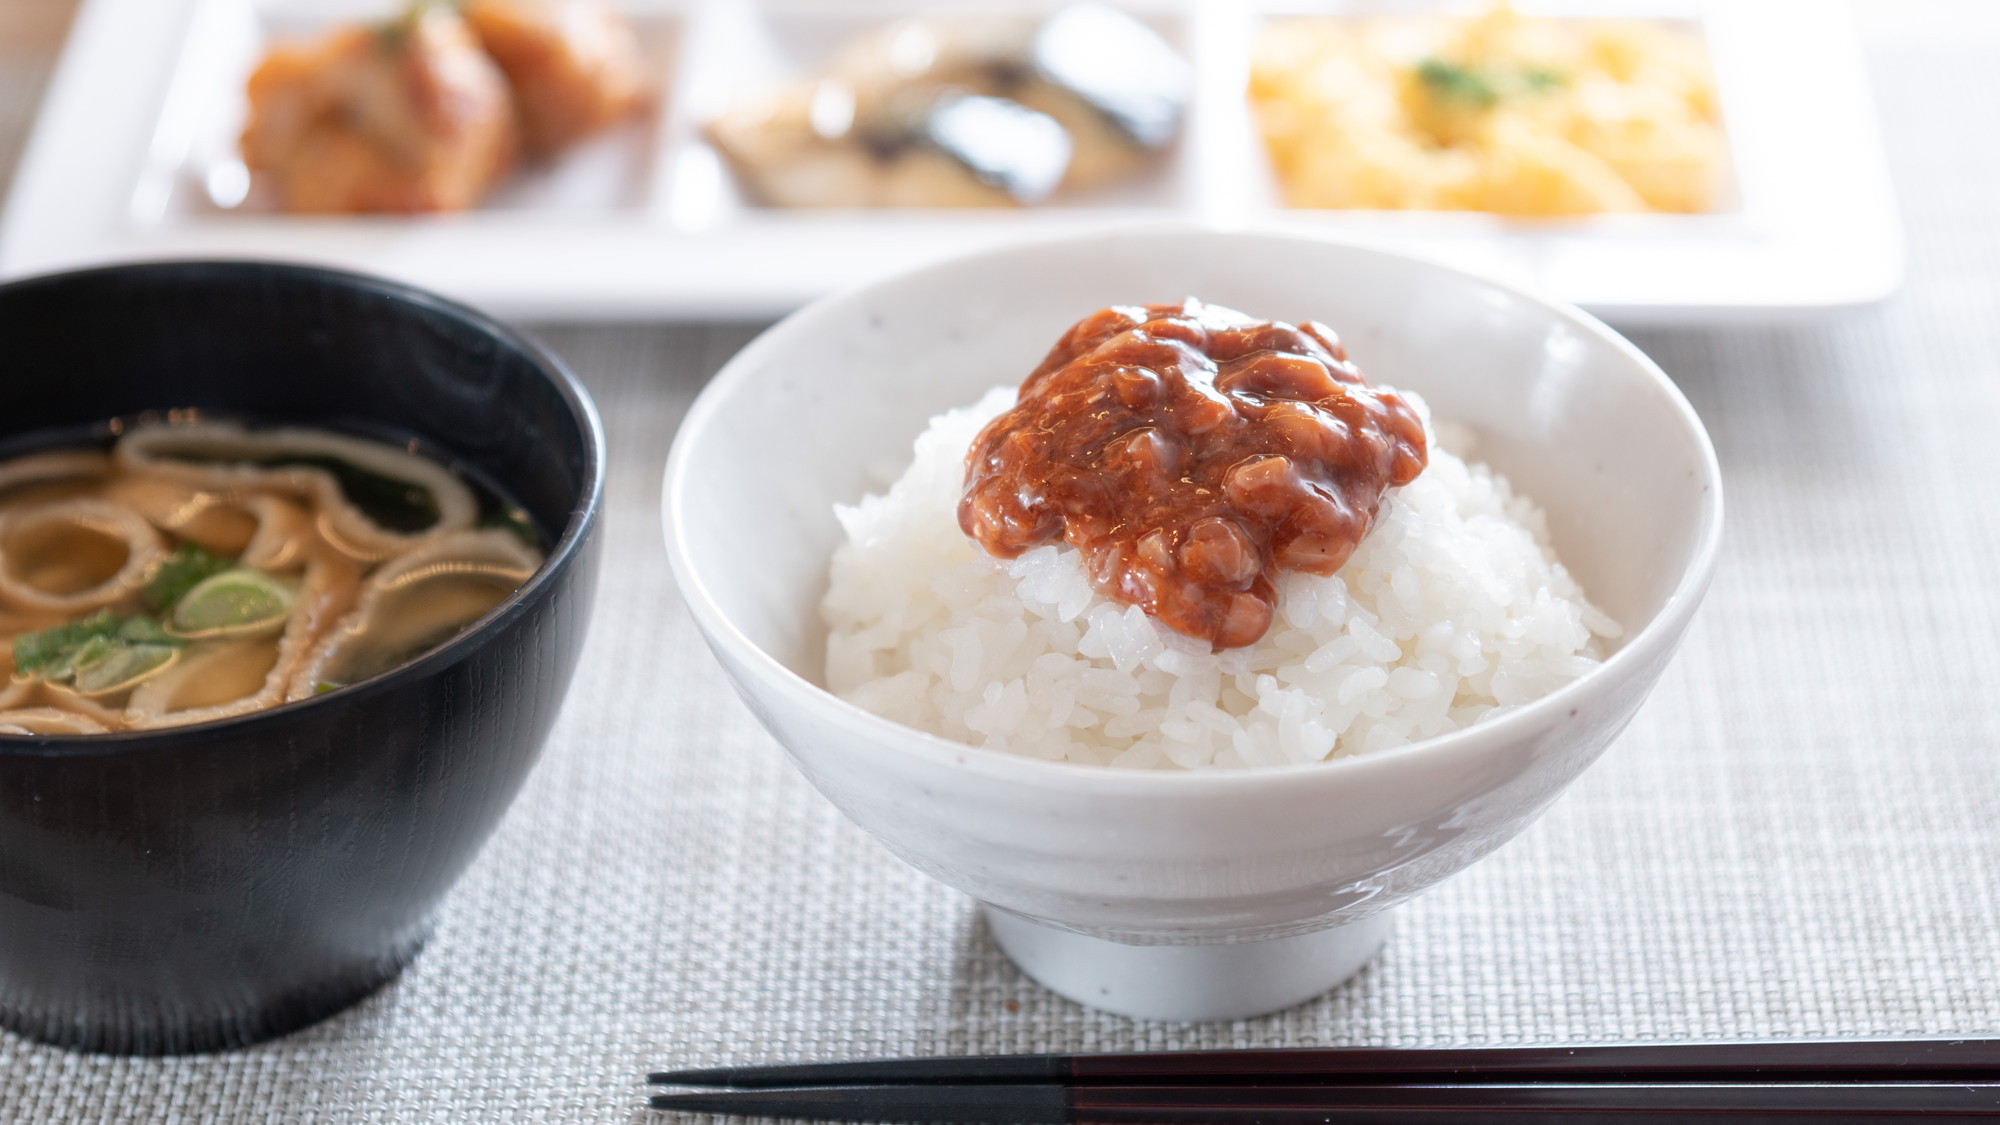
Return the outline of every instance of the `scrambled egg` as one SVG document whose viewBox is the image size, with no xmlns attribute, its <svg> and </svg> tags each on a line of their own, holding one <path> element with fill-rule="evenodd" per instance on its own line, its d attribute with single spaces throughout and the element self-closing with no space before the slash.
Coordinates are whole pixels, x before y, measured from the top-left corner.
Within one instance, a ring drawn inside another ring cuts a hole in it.
<svg viewBox="0 0 2000 1125">
<path fill-rule="evenodd" d="M 1283 19 L 1267 23 L 1258 43 L 1250 85 L 1251 103 L 1289 205 L 1306 208 L 1476 210 L 1523 216 L 1558 216 L 1605 212 L 1697 212 L 1713 209 L 1722 183 L 1725 148 L 1706 51 L 1696 37 L 1658 24 L 1607 20 L 1560 21 L 1522 16 L 1503 4 L 1473 18 Z"/>
</svg>

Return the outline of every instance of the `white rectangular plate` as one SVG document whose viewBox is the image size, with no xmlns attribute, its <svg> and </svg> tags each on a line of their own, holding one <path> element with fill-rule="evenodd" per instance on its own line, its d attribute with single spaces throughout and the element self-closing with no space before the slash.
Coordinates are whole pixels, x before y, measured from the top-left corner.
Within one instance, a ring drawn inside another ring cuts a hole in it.
<svg viewBox="0 0 2000 1125">
<path fill-rule="evenodd" d="M 1130 6 L 1189 52 L 1198 72 L 1195 102 L 1183 138 L 1150 177 L 1121 188 L 1023 211 L 775 211 L 745 201 L 700 126 L 758 75 L 811 66 L 846 36 L 889 17 L 956 7 L 1048 9 L 1050 0 L 625 0 L 662 77 L 659 109 L 546 170 L 516 177 L 480 211 L 428 217 L 297 217 L 215 205 L 229 194 L 244 82 L 267 40 L 392 10 L 383 0 L 88 0 L 78 18 L 0 223 L 0 277 L 134 258 L 255 257 L 317 262 L 393 276 L 511 316 L 595 318 L 777 315 L 838 287 L 964 251 L 1114 224 L 1174 222 L 1316 233 L 1416 252 L 1553 293 L 1624 324 L 1775 317 L 1868 304 L 1892 292 L 1902 277 L 1902 240 L 1857 41 L 1843 5 L 1822 0 L 1585 0 L 1521 8 L 1565 16 L 1638 15 L 1694 22 L 1713 54 L 1733 163 L 1731 209 L 1713 214 L 1616 216 L 1529 223 L 1480 214 L 1301 211 L 1280 206 L 1243 94 L 1256 22 L 1275 11 L 1356 12 L 1352 3 L 1253 5 L 1232 0 L 1155 0 Z"/>
</svg>

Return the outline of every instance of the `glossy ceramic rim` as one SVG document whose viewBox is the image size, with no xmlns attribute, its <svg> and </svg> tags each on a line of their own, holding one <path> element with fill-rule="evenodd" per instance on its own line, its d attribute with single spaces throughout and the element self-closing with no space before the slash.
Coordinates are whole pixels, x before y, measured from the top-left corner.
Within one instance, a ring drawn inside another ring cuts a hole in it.
<svg viewBox="0 0 2000 1125">
<path fill-rule="evenodd" d="M 1685 396 L 1658 365 L 1622 335 L 1575 306 L 1536 291 L 1448 265 L 1335 237 L 1169 224 L 1127 228 L 1045 240 L 959 257 L 883 278 L 821 298 L 769 328 L 731 358 L 703 389 L 682 420 L 666 464 L 662 493 L 663 527 L 670 567 L 688 606 L 713 644 L 725 649 L 824 720 L 877 745 L 935 764 L 1032 786 L 1163 796 L 1194 786 L 1258 787 L 1395 767 L 1411 759 L 1475 751 L 1484 743 L 1501 743 L 1538 727 L 1624 670 L 1672 648 L 1712 578 L 1721 543 L 1723 500 L 1719 463 L 1707 431 Z M 1052 249 L 1159 236 L 1236 242 L 1238 252 L 1255 243 L 1322 244 L 1362 257 L 1430 270 L 1508 294 L 1613 347 L 1667 404 L 1694 440 L 1711 500 L 1685 571 L 1654 617 L 1599 666 L 1554 692 L 1490 721 L 1391 749 L 1309 763 L 1185 771 L 1143 770 L 1050 761 L 977 747 L 911 728 L 866 711 L 790 669 L 743 634 L 712 600 L 687 556 L 678 500 L 690 485 L 689 435 L 700 433 L 753 364 L 795 338 L 842 319 L 880 288 L 962 271 L 985 261 L 1036 256 Z"/>
<path fill-rule="evenodd" d="M 40 275 L 0 284 L 0 299 L 17 292 L 104 276 L 201 271 L 248 274 L 260 271 L 296 283 L 364 292 L 425 309 L 472 328 L 525 355 L 540 374 L 553 384 L 583 436 L 587 484 L 573 505 L 566 524 L 537 571 L 497 606 L 442 644 L 411 661 L 332 692 L 239 715 L 183 725 L 92 734 L 0 735 L 0 755 L 75 755 L 151 749 L 191 739 L 198 742 L 211 733 L 270 723 L 286 723 L 317 708 L 342 705 L 439 672 L 467 657 L 498 628 L 521 615 L 571 564 L 600 517 L 606 480 L 606 441 L 599 412 L 582 383 L 560 358 L 533 338 L 475 309 L 408 284 L 359 272 L 288 262 L 253 259 L 199 259 L 120 264 Z"/>
</svg>

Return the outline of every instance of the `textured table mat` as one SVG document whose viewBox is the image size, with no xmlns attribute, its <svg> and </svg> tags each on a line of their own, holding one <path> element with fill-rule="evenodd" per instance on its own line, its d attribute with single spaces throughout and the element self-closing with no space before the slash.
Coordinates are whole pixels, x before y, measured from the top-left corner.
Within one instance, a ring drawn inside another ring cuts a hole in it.
<svg viewBox="0 0 2000 1125">
<path fill-rule="evenodd" d="M 496 838 L 449 901 L 434 941 L 402 980 L 343 1016 L 267 1046 L 224 1055 L 154 1061 L 70 1054 L 0 1034 L 0 1120 L 27 1122 L 641 1122 L 641 1073 L 651 1066 L 906 1053 L 1923 1033 L 2000 1033 L 2000 429 L 2000 153 L 1989 142 L 2000 91 L 1994 6 L 1911 3 L 1871 9 L 1871 61 L 1911 242 L 1908 288 L 1885 307 L 1824 324 L 1644 333 L 1637 340 L 1679 380 L 1715 436 L 1727 480 L 1729 538 L 1713 591 L 1678 660 L 1622 741 L 1522 838 L 1402 911 L 1390 946 L 1359 978 L 1322 999 L 1276 1016 L 1230 1024 L 1159 1025 L 1106 1016 L 1051 997 L 1000 956 L 968 901 L 907 869 L 842 819 L 804 783 L 731 693 L 689 622 L 663 566 L 657 511 L 659 469 L 678 420 L 702 381 L 754 332 L 745 326 L 544 327 L 540 334 L 579 369 L 602 405 L 612 444 L 607 567 L 589 650 L 547 755 Z M 47 60 L 0 54 L 0 173 L 10 166 Z"/>
</svg>

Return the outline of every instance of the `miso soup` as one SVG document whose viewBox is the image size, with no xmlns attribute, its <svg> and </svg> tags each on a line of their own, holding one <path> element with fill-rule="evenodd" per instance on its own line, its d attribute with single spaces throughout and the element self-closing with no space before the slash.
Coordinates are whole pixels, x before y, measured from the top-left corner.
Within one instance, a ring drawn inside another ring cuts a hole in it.
<svg viewBox="0 0 2000 1125">
<path fill-rule="evenodd" d="M 331 691 L 396 667 L 440 645 L 507 599 L 543 562 L 539 536 L 524 513 L 411 448 L 330 431 L 294 427 L 262 428 L 206 420 L 124 426 L 110 446 L 34 452 L 0 463 L 0 734 L 88 734 L 179 725 L 238 715 Z"/>
</svg>

